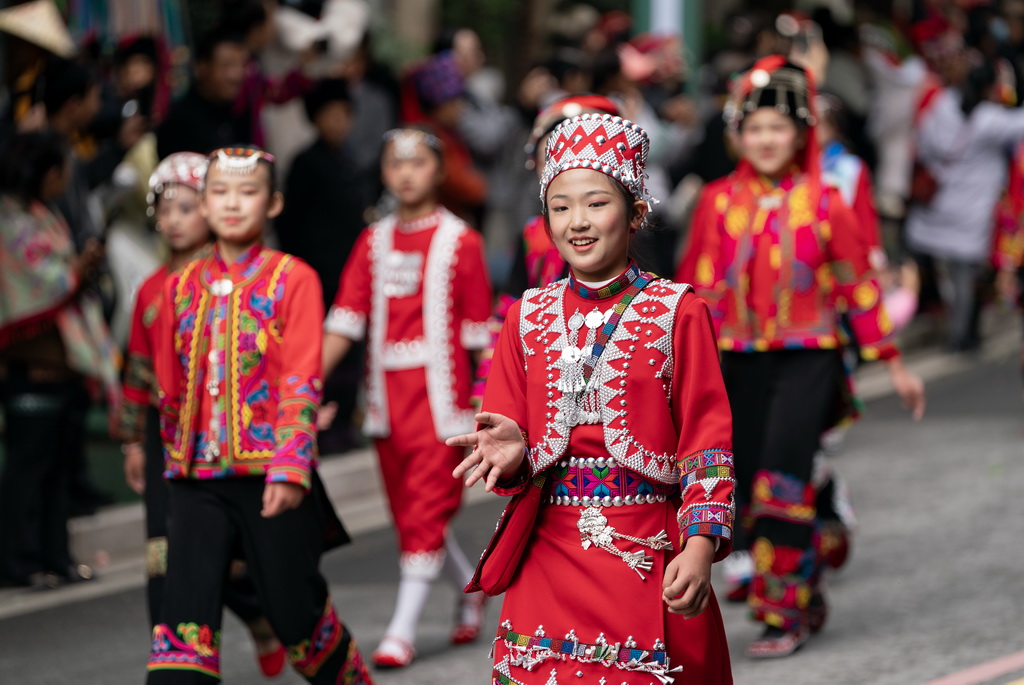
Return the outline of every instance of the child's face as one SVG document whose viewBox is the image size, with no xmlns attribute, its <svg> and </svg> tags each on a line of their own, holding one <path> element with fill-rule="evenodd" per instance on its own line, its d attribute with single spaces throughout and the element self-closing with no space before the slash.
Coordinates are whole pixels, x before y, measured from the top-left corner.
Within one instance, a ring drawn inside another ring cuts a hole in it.
<svg viewBox="0 0 1024 685">
<path fill-rule="evenodd" d="M 159 200 L 156 216 L 158 228 L 172 251 L 179 254 L 194 251 L 209 240 L 210 231 L 206 221 L 200 213 L 199 204 L 199 194 L 189 186 L 176 185 L 165 191 Z"/>
<path fill-rule="evenodd" d="M 346 102 L 336 101 L 324 104 L 316 114 L 315 125 L 320 136 L 327 144 L 333 147 L 338 147 L 346 140 L 352 124 L 352 114 L 350 106 Z"/>
<path fill-rule="evenodd" d="M 397 199 L 400 204 L 406 206 L 415 206 L 420 205 L 434 198 L 441 179 L 441 167 L 436 153 L 424 143 L 420 142 L 412 146 L 393 141 L 386 145 L 382 160 L 382 176 L 384 185 Z"/>
<path fill-rule="evenodd" d="M 795 160 L 797 152 L 803 148 L 805 140 L 793 119 L 771 107 L 761 107 L 745 116 L 739 134 L 739 139 L 742 155 L 754 168 L 758 173 L 771 178 L 777 177 L 784 173 Z"/>
<path fill-rule="evenodd" d="M 628 247 L 632 231 L 636 229 L 646 212 L 647 204 L 641 202 L 636 204 L 637 215 L 630 226 L 624 194 L 615 187 L 616 182 L 603 173 L 588 169 L 571 169 L 555 176 L 547 191 L 548 219 L 552 241 L 562 256 L 581 280 L 596 282 L 615 278 L 625 269 L 629 261 Z"/>
<path fill-rule="evenodd" d="M 269 175 L 271 171 L 266 163 L 258 163 L 250 173 L 242 174 L 222 171 L 214 160 L 208 170 L 200 204 L 201 212 L 218 240 L 238 244 L 254 243 L 260 239 L 267 221 L 277 216 L 283 208 L 283 198 L 280 193 L 271 193 Z"/>
</svg>

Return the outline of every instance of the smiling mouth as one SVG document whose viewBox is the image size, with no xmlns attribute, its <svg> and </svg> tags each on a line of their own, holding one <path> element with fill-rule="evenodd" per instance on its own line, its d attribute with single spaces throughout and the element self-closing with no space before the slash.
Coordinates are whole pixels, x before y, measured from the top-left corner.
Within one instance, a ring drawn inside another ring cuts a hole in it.
<svg viewBox="0 0 1024 685">
<path fill-rule="evenodd" d="M 589 245 L 597 242 L 597 238 L 583 237 L 579 237 L 577 238 L 573 238 L 569 240 L 570 244 L 580 247 Z"/>
</svg>

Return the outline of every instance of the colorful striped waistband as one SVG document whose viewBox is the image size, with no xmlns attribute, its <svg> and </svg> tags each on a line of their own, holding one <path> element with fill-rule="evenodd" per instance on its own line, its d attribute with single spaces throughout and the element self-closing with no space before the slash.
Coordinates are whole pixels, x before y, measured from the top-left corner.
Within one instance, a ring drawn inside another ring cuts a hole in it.
<svg viewBox="0 0 1024 685">
<path fill-rule="evenodd" d="M 652 482 L 616 463 L 615 458 L 580 458 L 572 457 L 556 464 L 552 469 L 552 474 L 545 489 L 548 503 L 565 506 L 617 506 L 663 502 L 680 496 L 680 485 Z"/>
<path fill-rule="evenodd" d="M 553 653 L 576 659 L 584 659 L 588 662 L 623 663 L 655 663 L 664 665 L 668 663 L 667 651 L 662 643 L 658 642 L 655 650 L 642 649 L 636 648 L 634 643 L 626 642 L 631 646 L 625 646 L 618 644 L 586 644 L 574 639 L 561 639 L 532 636 L 514 632 L 510 629 L 499 627 L 495 638 L 511 645 L 532 650 L 537 649 L 549 650 Z"/>
</svg>

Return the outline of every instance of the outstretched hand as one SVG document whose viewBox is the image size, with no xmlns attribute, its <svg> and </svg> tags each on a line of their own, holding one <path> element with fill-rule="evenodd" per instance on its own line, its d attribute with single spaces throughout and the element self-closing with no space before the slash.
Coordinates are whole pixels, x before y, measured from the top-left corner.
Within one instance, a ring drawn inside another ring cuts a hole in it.
<svg viewBox="0 0 1024 685">
<path fill-rule="evenodd" d="M 907 369 L 898 357 L 889 362 L 890 378 L 895 391 L 900 396 L 905 408 L 910 411 L 914 420 L 919 421 L 924 417 L 926 402 L 924 385 L 921 378 Z"/>
<path fill-rule="evenodd" d="M 521 466 L 526 452 L 526 445 L 517 423 L 511 419 L 496 413 L 482 412 L 473 417 L 481 428 L 475 432 L 446 439 L 447 446 L 473 446 L 473 451 L 453 470 L 453 477 L 461 478 L 470 473 L 465 483 L 468 488 L 481 479 L 485 479 L 485 491 L 490 492 L 501 477 L 515 474 Z"/>
</svg>

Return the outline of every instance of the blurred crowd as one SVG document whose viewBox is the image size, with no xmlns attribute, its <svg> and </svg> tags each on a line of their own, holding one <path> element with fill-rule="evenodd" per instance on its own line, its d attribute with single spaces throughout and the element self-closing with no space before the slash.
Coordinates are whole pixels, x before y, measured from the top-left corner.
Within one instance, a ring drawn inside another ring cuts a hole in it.
<svg viewBox="0 0 1024 685">
<path fill-rule="evenodd" d="M 53 0 L 35 0 L 0 11 L 5 50 L 0 119 L 0 352 L 7 437 L 49 457 L 25 465 L 8 460 L 0 481 L 0 578 L 24 582 L 16 551 L 45 544 L 51 583 L 80 580 L 91 572 L 72 563 L 63 526 L 68 515 L 90 512 L 107 500 L 90 482 L 84 451 L 85 416 L 91 403 L 116 401 L 118 349 L 125 346 L 134 293 L 166 256 L 146 211 L 147 180 L 161 158 L 179 150 L 206 153 L 225 146 L 255 144 L 274 152 L 287 205 L 267 239 L 307 261 L 320 274 L 325 306 L 332 304 L 342 268 L 360 230 L 393 207 L 379 180 L 382 134 L 400 123 L 428 127 L 444 142 L 443 203 L 484 235 L 492 280 L 500 291 L 513 276 L 524 225 L 539 212 L 535 156 L 552 124 L 579 111 L 551 106 L 571 96 L 602 95 L 650 134 L 649 187 L 656 198 L 652 231 L 642 233 L 641 262 L 661 274 L 675 273 L 692 206 L 702 185 L 728 174 L 736 163 L 735 147 L 722 115 L 736 75 L 767 54 L 783 54 L 806 64 L 817 79 L 823 169 L 863 221 L 877 221 L 879 238 L 874 258 L 893 299 L 893 316 L 908 319 L 922 312 L 952 352 L 971 351 L 981 343 L 980 313 L 989 302 L 1016 303 L 1024 240 L 1024 110 L 1017 106 L 1024 76 L 1024 0 L 875 0 L 802 7 L 802 12 L 771 13 L 752 3 L 728 15 L 706 55 L 695 55 L 675 33 L 636 32 L 629 14 L 563 2 L 545 22 L 544 52 L 515 84 L 490 62 L 481 37 L 470 27 L 444 28 L 426 54 L 409 64 L 387 65 L 376 52 L 369 7 L 360 0 L 281 4 L 273 0 L 222 0 L 215 24 L 193 36 L 188 86 L 176 88 L 169 42 L 158 32 L 73 39 Z M 355 354 L 332 378 L 327 399 L 341 403 L 335 430 L 324 437 L 323 451 L 342 451 L 359 442 L 351 421 L 362 363 Z M 42 283 L 19 275 L 42 249 L 66 252 L 65 270 Z M 38 412 L 59 412 L 69 429 L 60 435 L 41 435 L 31 427 Z M 72 241 L 25 242 L 24 225 L 41 235 L 63 220 Z M 30 508 L 46 510 L 38 530 L 20 530 L 8 523 Z M 48 492 L 44 499 L 19 487 L 29 469 Z M 26 323 L 21 310 L 47 312 Z M 70 326 L 77 349 L 66 350 Z"/>
</svg>

